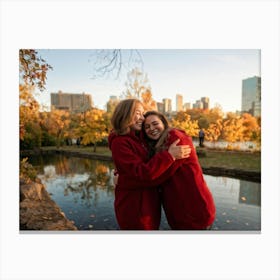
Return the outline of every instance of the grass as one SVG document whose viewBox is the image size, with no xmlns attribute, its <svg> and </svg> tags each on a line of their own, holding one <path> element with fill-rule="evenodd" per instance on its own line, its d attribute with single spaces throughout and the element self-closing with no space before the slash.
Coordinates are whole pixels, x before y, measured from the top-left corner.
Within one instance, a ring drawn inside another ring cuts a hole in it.
<svg viewBox="0 0 280 280">
<path fill-rule="evenodd" d="M 199 161 L 202 167 L 220 167 L 232 169 L 238 169 L 242 170 L 251 171 L 261 172 L 261 152 L 244 152 L 238 151 L 216 150 L 208 149 L 204 148 L 203 151 L 205 151 L 206 157 L 199 157 Z M 72 145 L 74 146 L 64 146 L 60 149 L 74 151 L 82 153 L 93 153 L 93 147 L 87 147 Z M 102 147 L 97 147 L 96 154 L 106 155 L 107 156 L 111 156 L 111 152 L 108 147 Z M 50 150 L 51 149 L 55 150 L 57 147 L 43 147 L 42 149 Z"/>
<path fill-rule="evenodd" d="M 242 170 L 251 171 L 261 172 L 261 152 L 237 152 L 222 150 L 224 151 L 218 150 L 206 150 L 206 157 L 199 157 L 199 161 L 202 167 L 220 167 L 232 169 L 238 169 Z"/>
<path fill-rule="evenodd" d="M 64 146 L 60 147 L 61 150 L 78 152 L 83 153 L 94 153 L 94 151 L 93 146 L 86 146 L 88 147 L 80 146 L 73 145 L 71 146 Z M 111 152 L 108 147 L 100 146 L 102 147 L 97 147 L 95 154 L 99 154 L 104 155 L 111 156 Z M 57 150 L 57 148 L 55 147 L 43 147 L 40 149 L 45 150 Z"/>
</svg>

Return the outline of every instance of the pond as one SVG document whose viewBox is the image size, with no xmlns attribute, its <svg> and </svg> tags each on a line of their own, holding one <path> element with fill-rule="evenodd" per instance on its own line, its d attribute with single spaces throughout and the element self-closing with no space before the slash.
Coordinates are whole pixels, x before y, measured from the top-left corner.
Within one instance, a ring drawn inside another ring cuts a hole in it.
<svg viewBox="0 0 280 280">
<path fill-rule="evenodd" d="M 68 219 L 73 221 L 79 230 L 117 230 L 118 226 L 115 218 L 113 205 L 114 201 L 114 191 L 112 171 L 114 167 L 112 162 L 73 157 L 69 157 L 62 155 L 46 155 L 42 156 L 33 156 L 28 159 L 38 171 L 38 175 L 51 197 L 63 211 Z M 213 194 L 216 205 L 217 215 L 212 230 L 235 231 L 261 231 L 261 183 L 245 181 L 231 178 L 203 175 L 206 181 Z M 163 211 L 160 230 L 170 230 Z"/>
</svg>

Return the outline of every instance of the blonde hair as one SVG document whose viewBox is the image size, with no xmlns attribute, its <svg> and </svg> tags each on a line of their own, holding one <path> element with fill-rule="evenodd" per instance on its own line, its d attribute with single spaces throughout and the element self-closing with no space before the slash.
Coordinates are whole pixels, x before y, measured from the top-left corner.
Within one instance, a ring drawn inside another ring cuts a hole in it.
<svg viewBox="0 0 280 280">
<path fill-rule="evenodd" d="M 113 114 L 111 119 L 111 123 L 116 134 L 119 135 L 124 135 L 129 133 L 130 131 L 130 127 L 133 123 L 133 117 L 136 110 L 136 106 L 140 104 L 142 106 L 143 106 L 142 102 L 140 100 L 136 99 L 125 99 L 127 100 L 122 100 L 116 107 Z"/>
</svg>

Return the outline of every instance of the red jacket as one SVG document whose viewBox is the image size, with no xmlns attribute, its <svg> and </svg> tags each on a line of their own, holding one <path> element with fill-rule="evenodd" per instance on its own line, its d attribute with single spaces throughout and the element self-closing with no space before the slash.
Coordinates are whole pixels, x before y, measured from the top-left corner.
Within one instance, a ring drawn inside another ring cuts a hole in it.
<svg viewBox="0 0 280 280">
<path fill-rule="evenodd" d="M 115 200 L 114 204 L 116 217 L 119 225 L 121 229 L 132 230 L 155 230 L 159 228 L 161 216 L 161 203 L 158 188 L 155 186 L 151 186 L 147 183 L 152 181 L 161 175 L 171 166 L 174 161 L 171 155 L 166 151 L 161 152 L 156 155 L 149 161 L 148 156 L 148 152 L 142 140 L 133 132 L 126 135 L 120 135 L 118 136 L 113 133 L 109 134 L 109 146 L 111 150 L 114 163 L 119 175 L 118 183 L 115 189 Z M 142 179 L 147 185 L 138 184 Z"/>
<path fill-rule="evenodd" d="M 191 149 L 191 153 L 189 158 L 177 161 L 176 160 L 177 168 L 174 174 L 161 184 L 162 190 L 162 202 L 170 228 L 179 230 L 182 229 L 191 229 L 195 230 L 204 229 L 209 226 L 214 222 L 216 211 L 214 201 L 211 193 L 203 177 L 203 173 L 194 147 L 191 138 L 182 131 L 176 129 L 172 129 L 169 134 L 168 142 L 168 146 L 178 138 L 182 139 L 178 144 L 186 145 L 190 145 Z"/>
</svg>

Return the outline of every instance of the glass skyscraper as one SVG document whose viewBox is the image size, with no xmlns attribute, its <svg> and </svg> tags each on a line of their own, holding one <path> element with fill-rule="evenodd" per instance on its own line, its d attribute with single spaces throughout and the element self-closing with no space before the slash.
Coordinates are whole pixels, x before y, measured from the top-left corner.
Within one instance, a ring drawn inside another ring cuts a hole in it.
<svg viewBox="0 0 280 280">
<path fill-rule="evenodd" d="M 260 116 L 261 114 L 261 78 L 256 76 L 242 80 L 242 104 L 241 108 L 242 112 L 247 112 L 253 115 L 254 116 Z"/>
</svg>

